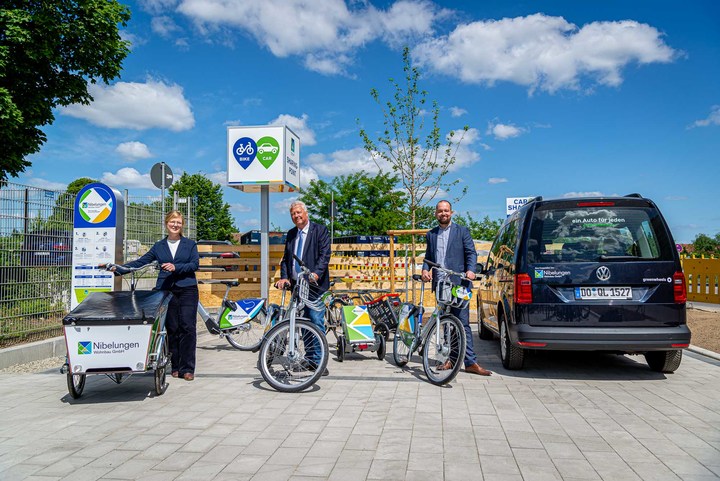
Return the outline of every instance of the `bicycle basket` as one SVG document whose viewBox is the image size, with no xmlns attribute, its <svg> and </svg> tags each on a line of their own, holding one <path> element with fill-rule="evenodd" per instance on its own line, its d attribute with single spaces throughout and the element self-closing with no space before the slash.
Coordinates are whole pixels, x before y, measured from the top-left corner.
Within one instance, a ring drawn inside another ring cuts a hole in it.
<svg viewBox="0 0 720 481">
<path fill-rule="evenodd" d="M 323 298 L 318 295 L 317 288 L 311 287 L 307 275 L 303 274 L 298 276 L 298 280 L 296 288 L 298 297 L 300 301 L 299 310 L 302 306 L 306 306 L 314 310 L 322 310 L 325 306 Z"/>
<path fill-rule="evenodd" d="M 472 291 L 466 287 L 461 285 L 454 285 L 448 280 L 439 281 L 436 291 L 436 299 L 438 303 L 455 308 L 463 308 L 467 307 L 472 296 Z"/>
<path fill-rule="evenodd" d="M 398 313 L 400 306 L 399 294 L 395 293 L 388 294 L 385 294 L 372 301 L 366 303 L 367 308 L 371 318 L 374 323 L 385 323 L 389 328 L 393 329 L 397 326 L 398 320 Z"/>
</svg>

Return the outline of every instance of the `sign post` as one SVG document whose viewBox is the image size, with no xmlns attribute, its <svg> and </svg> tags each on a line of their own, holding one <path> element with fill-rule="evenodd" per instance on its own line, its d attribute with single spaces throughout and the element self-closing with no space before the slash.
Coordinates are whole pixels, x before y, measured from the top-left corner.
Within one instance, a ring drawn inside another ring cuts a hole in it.
<svg viewBox="0 0 720 481">
<path fill-rule="evenodd" d="M 269 192 L 294 192 L 299 189 L 300 175 L 300 138 L 286 126 L 257 126 L 255 127 L 228 127 L 227 133 L 228 185 L 244 192 L 259 192 L 261 196 L 261 297 L 269 298 Z"/>
<path fill-rule="evenodd" d="M 535 197 L 522 197 L 506 198 L 506 216 L 508 217 L 521 208 L 528 202 Z"/>
<path fill-rule="evenodd" d="M 154 164 L 151 170 L 151 180 L 156 187 L 161 189 L 161 224 L 164 224 L 165 212 L 165 188 L 170 186 L 173 181 L 173 173 L 169 166 L 163 162 Z"/>
</svg>

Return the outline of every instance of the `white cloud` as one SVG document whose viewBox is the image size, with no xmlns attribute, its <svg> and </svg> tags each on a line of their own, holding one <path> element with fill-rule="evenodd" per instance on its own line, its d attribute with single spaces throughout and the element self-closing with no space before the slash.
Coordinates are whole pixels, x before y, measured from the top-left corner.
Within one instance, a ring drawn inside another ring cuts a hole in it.
<svg viewBox="0 0 720 481">
<path fill-rule="evenodd" d="M 466 114 L 467 114 L 467 110 L 464 109 L 459 107 L 454 106 L 450 108 L 450 112 L 452 117 L 460 117 Z"/>
<path fill-rule="evenodd" d="M 457 129 L 453 140 L 456 144 L 457 148 L 455 152 L 455 163 L 451 166 L 450 171 L 455 171 L 469 166 L 476 163 L 480 160 L 480 156 L 474 147 L 480 138 L 480 134 L 478 130 L 474 128 L 470 128 L 464 135 L 462 129 Z M 440 155 L 442 155 L 444 151 L 441 147 Z M 461 143 L 457 147 L 457 142 Z"/>
<path fill-rule="evenodd" d="M 711 107 L 711 111 L 708 117 L 704 119 L 695 121 L 689 128 L 700 127 L 705 127 L 715 125 L 720 125 L 720 105 L 715 105 Z"/>
<path fill-rule="evenodd" d="M 118 145 L 115 150 L 116 152 L 129 162 L 133 162 L 137 160 L 149 158 L 153 156 L 146 144 L 136 141 L 129 142 L 125 142 Z"/>
<path fill-rule="evenodd" d="M 526 132 L 526 129 L 518 127 L 514 125 L 510 124 L 503 124 L 498 122 L 496 123 L 489 123 L 488 128 L 486 133 L 489 135 L 493 135 L 497 140 L 505 140 L 511 138 L 517 137 Z"/>
<path fill-rule="evenodd" d="M 631 63 L 645 64 L 670 62 L 679 54 L 664 43 L 661 32 L 649 25 L 630 20 L 610 22 L 592 22 L 580 28 L 561 17 L 536 14 L 528 16 L 475 22 L 460 25 L 449 35 L 424 41 L 412 50 L 413 59 L 419 66 L 428 68 L 438 73 L 456 77 L 467 83 L 492 85 L 499 81 L 513 82 L 528 87 L 531 93 L 537 89 L 552 92 L 562 89 L 579 89 L 583 80 L 590 78 L 589 83 L 595 82 L 602 85 L 617 86 L 622 83 L 621 70 Z"/>
<path fill-rule="evenodd" d="M 23 184 L 29 186 L 40 188 L 53 191 L 66 191 L 68 184 L 46 180 L 41 178 L 27 178 L 23 180 Z"/>
<path fill-rule="evenodd" d="M 563 198 L 582 197 L 602 197 L 605 195 L 601 192 L 597 191 L 589 191 L 587 192 L 568 192 L 562 195 Z"/>
<path fill-rule="evenodd" d="M 175 22 L 171 17 L 163 15 L 164 16 L 153 17 L 151 21 L 151 27 L 153 32 L 161 36 L 161 37 L 168 38 L 172 36 L 176 33 L 182 31 L 182 30 Z"/>
<path fill-rule="evenodd" d="M 507 183 L 508 181 L 508 179 L 506 178 L 492 177 L 488 179 L 488 183 L 490 184 L 494 184 Z"/>
<path fill-rule="evenodd" d="M 311 181 L 315 180 L 315 181 L 319 180 L 319 176 L 315 169 L 311 167 L 300 167 L 300 189 L 308 187 Z"/>
<path fill-rule="evenodd" d="M 152 182 L 149 174 L 140 174 L 136 169 L 128 167 L 119 169 L 116 173 L 104 172 L 100 180 L 101 182 L 114 187 L 119 187 L 145 189 L 154 189 L 156 188 Z"/>
<path fill-rule="evenodd" d="M 307 124 L 308 114 L 303 114 L 300 118 L 287 114 L 281 114 L 275 119 L 268 123 L 268 125 L 284 125 L 291 129 L 299 137 L 301 144 L 306 146 L 313 145 L 317 143 L 314 132 Z"/>
<path fill-rule="evenodd" d="M 227 183 L 227 171 L 217 171 L 219 172 L 207 173 L 203 173 L 203 175 L 214 183 L 220 184 L 221 186 L 225 186 Z"/>
<path fill-rule="evenodd" d="M 352 173 L 364 171 L 371 173 L 378 173 L 378 168 L 368 152 L 363 147 L 359 147 L 349 150 L 339 150 L 328 154 L 320 153 L 309 154 L 305 159 L 306 166 L 312 168 L 316 174 L 322 177 L 334 177 L 338 175 L 346 175 Z M 386 172 L 392 170 L 388 164 L 385 169 Z"/>
<path fill-rule="evenodd" d="M 358 49 L 371 42 L 379 39 L 394 47 L 406 44 L 412 40 L 432 33 L 432 24 L 447 13 L 427 0 L 398 0 L 385 10 L 379 9 L 367 2 L 350 2 L 350 9 L 344 0 L 289 1 L 285 0 L 182 0 L 177 10 L 195 22 L 200 32 L 206 35 L 218 33 L 231 37 L 238 34 L 232 32 L 228 36 L 226 30 L 238 31 L 252 37 L 277 57 L 302 56 L 306 68 L 328 75 L 344 74 L 346 69 L 353 61 L 352 57 Z"/>
<path fill-rule="evenodd" d="M 158 14 L 166 11 L 173 10 L 177 6 L 178 0 L 139 0 L 138 2 L 143 9 L 144 10 L 152 14 Z"/>
<path fill-rule="evenodd" d="M 176 132 L 191 129 L 195 123 L 190 104 L 184 97 L 182 87 L 176 84 L 169 85 L 163 82 L 150 79 L 145 83 L 119 82 L 111 86 L 95 84 L 88 84 L 88 90 L 95 100 L 89 105 L 73 104 L 60 110 L 63 114 L 86 120 L 95 125 L 108 128 L 125 128 L 137 130 L 156 128 L 168 129 Z"/>
<path fill-rule="evenodd" d="M 250 228 L 250 230 L 259 230 L 260 228 L 261 223 L 260 219 L 253 218 L 251 219 L 246 219 L 241 222 L 241 225 Z"/>
<path fill-rule="evenodd" d="M 234 204 L 230 204 L 230 209 L 236 212 L 250 212 L 254 209 L 245 204 L 239 203 L 232 203 Z"/>
</svg>

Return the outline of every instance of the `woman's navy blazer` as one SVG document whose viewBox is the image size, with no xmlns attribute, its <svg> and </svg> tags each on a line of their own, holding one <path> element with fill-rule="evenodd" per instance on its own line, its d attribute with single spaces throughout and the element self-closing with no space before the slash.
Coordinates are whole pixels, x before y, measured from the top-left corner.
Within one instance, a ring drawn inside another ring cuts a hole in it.
<svg viewBox="0 0 720 481">
<path fill-rule="evenodd" d="M 155 289 L 168 290 L 174 287 L 186 287 L 198 284 L 197 283 L 195 272 L 199 267 L 199 255 L 196 242 L 184 236 L 180 238 L 180 240 L 174 259 L 172 255 L 167 242 L 167 237 L 155 243 L 149 251 L 138 259 L 123 265 L 127 267 L 140 267 L 156 260 L 160 266 L 162 263 L 174 263 L 176 271 L 172 272 L 160 270 Z"/>
</svg>

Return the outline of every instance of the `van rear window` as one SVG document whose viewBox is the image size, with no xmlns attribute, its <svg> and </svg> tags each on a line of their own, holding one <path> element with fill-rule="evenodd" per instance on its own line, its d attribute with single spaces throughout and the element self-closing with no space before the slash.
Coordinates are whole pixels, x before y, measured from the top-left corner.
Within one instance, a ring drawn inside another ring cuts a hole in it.
<svg viewBox="0 0 720 481">
<path fill-rule="evenodd" d="M 661 218 L 655 209 L 644 207 L 617 206 L 613 207 L 589 207 L 555 208 L 541 206 L 534 212 L 527 244 L 528 259 L 529 263 L 554 262 L 579 262 L 653 260 L 673 260 L 673 255 L 671 243 Z"/>
</svg>

